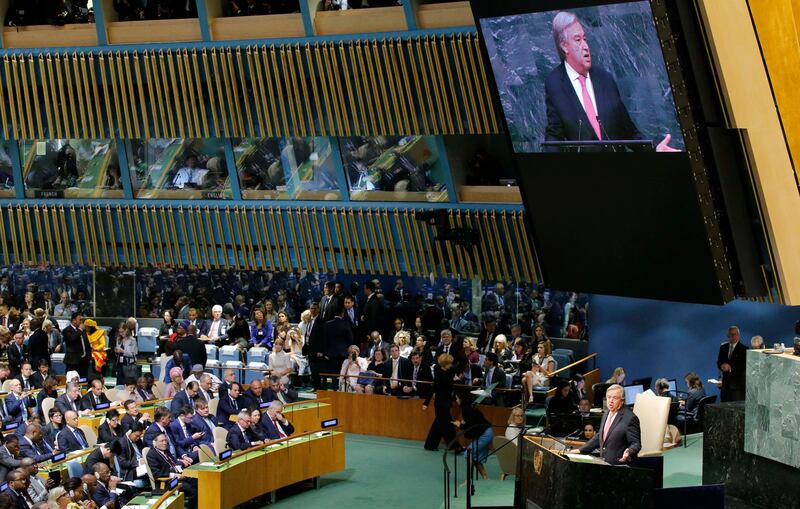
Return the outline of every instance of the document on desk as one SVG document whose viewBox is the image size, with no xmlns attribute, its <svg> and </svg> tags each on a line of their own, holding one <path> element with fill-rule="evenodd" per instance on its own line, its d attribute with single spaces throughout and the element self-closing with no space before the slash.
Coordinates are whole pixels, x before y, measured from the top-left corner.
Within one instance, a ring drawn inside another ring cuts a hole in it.
<svg viewBox="0 0 800 509">
<path fill-rule="evenodd" d="M 147 469 L 146 465 L 138 465 L 136 469 L 136 473 L 137 477 L 141 477 L 147 475 Z"/>
<path fill-rule="evenodd" d="M 571 461 L 582 463 L 587 463 L 600 464 L 605 463 L 600 459 L 590 455 L 565 453 L 567 454 L 563 454 Z"/>
</svg>

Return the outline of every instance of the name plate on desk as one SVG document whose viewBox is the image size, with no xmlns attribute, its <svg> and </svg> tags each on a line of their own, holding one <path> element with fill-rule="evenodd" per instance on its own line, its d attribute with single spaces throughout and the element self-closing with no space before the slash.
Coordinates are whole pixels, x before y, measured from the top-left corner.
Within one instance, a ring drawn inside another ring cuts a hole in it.
<svg viewBox="0 0 800 509">
<path fill-rule="evenodd" d="M 106 402 L 104 403 L 100 403 L 96 405 L 95 405 L 94 409 L 97 410 L 101 410 L 108 409 L 111 405 L 111 403 L 110 402 Z"/>
<path fill-rule="evenodd" d="M 229 459 L 232 455 L 234 451 L 229 449 L 224 451 L 219 454 L 219 460 L 222 461 Z"/>
<path fill-rule="evenodd" d="M 12 423 L 7 423 L 3 424 L 3 431 L 8 431 L 17 429 L 19 427 L 19 423 L 17 422 L 10 422 Z"/>
<path fill-rule="evenodd" d="M 54 463 L 64 460 L 66 458 L 66 454 L 65 452 L 61 452 L 61 453 L 56 454 L 53 456 L 51 461 Z"/>
</svg>

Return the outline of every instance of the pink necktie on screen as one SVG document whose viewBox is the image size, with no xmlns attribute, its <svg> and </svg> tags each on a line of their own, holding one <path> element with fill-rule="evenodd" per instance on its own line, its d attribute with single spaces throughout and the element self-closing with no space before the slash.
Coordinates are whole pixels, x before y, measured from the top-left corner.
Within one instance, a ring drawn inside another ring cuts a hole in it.
<svg viewBox="0 0 800 509">
<path fill-rule="evenodd" d="M 599 123 L 597 119 L 597 115 L 586 85 L 586 77 L 579 74 L 578 79 L 580 83 L 582 91 L 582 97 L 585 111 L 589 119 L 589 121 L 596 135 L 598 140 L 602 140 L 601 132 Z"/>
</svg>

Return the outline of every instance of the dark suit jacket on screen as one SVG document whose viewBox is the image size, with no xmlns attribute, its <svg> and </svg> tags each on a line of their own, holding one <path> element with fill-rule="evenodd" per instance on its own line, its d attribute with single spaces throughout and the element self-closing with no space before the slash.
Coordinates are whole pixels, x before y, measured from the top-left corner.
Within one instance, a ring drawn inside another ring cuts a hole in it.
<svg viewBox="0 0 800 509">
<path fill-rule="evenodd" d="M 563 62 L 546 77 L 545 86 L 547 118 L 546 141 L 570 140 L 598 140 L 590 121 L 568 77 L 565 65 Z M 631 119 L 627 109 L 621 98 L 617 85 L 612 75 L 597 66 L 592 66 L 589 75 L 594 91 L 597 113 L 600 118 L 602 138 L 607 139 L 645 139 Z"/>
</svg>

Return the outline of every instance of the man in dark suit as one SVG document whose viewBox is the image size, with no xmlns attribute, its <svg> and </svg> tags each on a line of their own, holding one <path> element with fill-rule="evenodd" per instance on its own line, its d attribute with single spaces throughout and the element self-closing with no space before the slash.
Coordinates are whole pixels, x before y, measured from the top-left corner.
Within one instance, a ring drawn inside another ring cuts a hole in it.
<svg viewBox="0 0 800 509">
<path fill-rule="evenodd" d="M 78 414 L 71 410 L 64 413 L 64 419 L 66 426 L 59 432 L 57 440 L 57 447 L 59 451 L 70 453 L 71 452 L 80 451 L 88 448 L 89 444 L 82 430 L 78 426 Z"/>
<path fill-rule="evenodd" d="M 120 446 L 120 452 L 117 457 L 122 474 L 123 480 L 130 482 L 145 481 L 145 476 L 137 476 L 136 470 L 143 460 L 143 454 L 144 444 L 141 440 L 145 429 L 142 424 L 135 422 L 129 430 L 118 439 Z"/>
<path fill-rule="evenodd" d="M 231 384 L 236 381 L 236 372 L 231 369 L 226 369 L 223 375 L 223 379 L 222 383 L 218 386 L 218 396 L 220 400 L 226 397 L 230 388 Z"/>
<path fill-rule="evenodd" d="M 354 343 L 352 328 L 344 318 L 344 309 L 342 306 L 333 319 L 325 323 L 325 357 L 327 361 L 327 369 L 329 373 L 337 373 L 347 355 L 347 348 Z"/>
<path fill-rule="evenodd" d="M 455 359 L 459 359 L 461 357 L 462 345 L 454 340 L 452 332 L 448 329 L 445 329 L 440 332 L 440 343 L 434 348 L 432 350 L 434 360 L 438 358 L 442 353 L 447 353 Z"/>
<path fill-rule="evenodd" d="M 494 340 L 498 334 L 497 331 L 497 320 L 493 317 L 487 317 L 480 333 L 477 340 L 477 348 L 480 353 L 485 354 L 494 350 Z"/>
<path fill-rule="evenodd" d="M 177 418 L 184 407 L 194 408 L 195 404 L 194 400 L 198 392 L 198 382 L 188 382 L 185 389 L 176 393 L 171 402 L 170 403 L 170 409 L 173 419 Z"/>
<path fill-rule="evenodd" d="M 226 440 L 227 446 L 233 450 L 244 450 L 258 445 L 262 445 L 264 442 L 258 439 L 251 429 L 251 418 L 248 410 L 242 410 L 237 415 L 237 422 L 229 430 Z"/>
<path fill-rule="evenodd" d="M 133 428 L 135 423 L 139 423 L 146 428 L 150 423 L 150 419 L 149 415 L 142 413 L 139 409 L 139 403 L 134 400 L 127 400 L 123 403 L 125 408 L 126 412 L 121 421 L 121 433 L 125 433 Z"/>
<path fill-rule="evenodd" d="M 64 328 L 62 332 L 65 348 L 65 356 L 64 360 L 67 371 L 77 371 L 80 377 L 87 376 L 90 360 L 91 352 L 91 348 L 88 342 L 88 338 L 83 334 L 83 319 L 80 313 L 75 312 L 71 316 L 70 324 Z"/>
<path fill-rule="evenodd" d="M 731 326 L 728 330 L 728 340 L 720 345 L 717 361 L 717 366 L 722 374 L 721 402 L 735 401 L 745 401 L 746 362 L 746 352 L 748 348 L 740 342 L 740 332 L 737 326 Z"/>
<path fill-rule="evenodd" d="M 229 430 L 235 424 L 229 417 L 237 415 L 239 411 L 246 408 L 245 402 L 240 397 L 241 385 L 237 382 L 233 382 L 226 397 L 220 399 L 218 404 L 217 413 L 217 420 L 219 425 Z"/>
<path fill-rule="evenodd" d="M 15 377 L 20 374 L 22 364 L 28 360 L 29 355 L 27 346 L 24 345 L 24 333 L 19 332 L 14 335 L 14 341 L 9 345 L 7 349 L 8 364 L 11 372 L 11 376 Z"/>
<path fill-rule="evenodd" d="M 77 413 L 80 411 L 80 389 L 77 384 L 70 382 L 66 386 L 65 394 L 58 397 L 55 402 L 55 406 L 64 416 L 67 411 L 73 411 Z"/>
<path fill-rule="evenodd" d="M 42 324 L 41 320 L 34 318 L 30 323 L 30 327 L 32 331 L 31 335 L 28 339 L 28 344 L 29 358 L 32 366 L 37 366 L 40 360 L 49 358 L 48 337 L 46 333 L 42 329 Z"/>
<path fill-rule="evenodd" d="M 368 359 L 372 359 L 376 350 L 380 349 L 386 352 L 389 348 L 389 343 L 382 340 L 381 334 L 377 331 L 373 331 L 373 332 L 369 334 L 369 341 L 363 351 L 362 356 Z"/>
<path fill-rule="evenodd" d="M 194 461 L 198 460 L 199 452 L 199 441 L 205 434 L 203 431 L 195 429 L 192 423 L 194 411 L 190 406 L 185 406 L 180 409 L 176 418 L 170 423 L 169 430 L 179 449 L 186 451 L 186 454 Z"/>
<path fill-rule="evenodd" d="M 274 400 L 263 414 L 260 422 L 265 431 L 266 437 L 271 440 L 276 440 L 290 436 L 294 432 L 294 428 L 290 422 L 284 417 L 282 413 L 284 406 L 279 400 Z"/>
<path fill-rule="evenodd" d="M 197 336 L 188 332 L 195 330 L 190 327 L 185 336 L 177 342 L 176 347 L 189 356 L 191 364 L 194 365 L 198 364 L 204 367 L 207 361 L 207 354 L 205 344 L 197 338 Z"/>
<path fill-rule="evenodd" d="M 351 295 L 344 296 L 343 305 L 345 313 L 344 317 L 352 329 L 353 335 L 359 345 L 365 338 L 359 337 L 358 333 L 360 324 L 358 311 L 355 305 L 355 297 Z"/>
<path fill-rule="evenodd" d="M 635 460 L 641 448 L 640 429 L 639 420 L 632 410 L 625 406 L 624 390 L 622 386 L 615 384 L 607 388 L 606 397 L 608 411 L 604 413 L 597 434 L 582 447 L 571 452 L 587 454 L 599 448 L 601 458 L 611 465 L 622 464 L 629 464 Z"/>
<path fill-rule="evenodd" d="M 126 502 L 122 497 L 116 493 L 117 483 L 118 481 L 111 477 L 111 469 L 106 464 L 98 463 L 93 466 L 93 471 L 96 477 L 97 481 L 94 492 L 92 495 L 92 499 L 97 505 L 100 508 L 106 507 L 112 509 L 125 506 Z"/>
<path fill-rule="evenodd" d="M 241 396 L 241 399 L 244 400 L 244 408 L 254 407 L 258 408 L 261 403 L 265 403 L 271 401 L 271 399 L 267 399 L 267 394 L 265 393 L 262 380 L 256 379 L 251 382 L 249 389 L 244 392 Z"/>
<path fill-rule="evenodd" d="M 505 387 L 506 383 L 506 374 L 498 365 L 498 357 L 496 353 L 492 352 L 485 355 L 484 364 L 484 379 L 482 385 L 485 390 L 492 384 L 497 384 L 490 397 L 485 399 L 483 404 L 489 404 L 502 405 L 502 399 L 501 394 L 497 390 Z M 473 385 L 477 385 L 481 381 L 473 379 Z"/>
<path fill-rule="evenodd" d="M 92 379 L 90 390 L 81 398 L 80 407 L 81 410 L 95 410 L 97 405 L 110 402 L 102 390 L 104 389 L 103 382 L 99 379 Z"/>
<path fill-rule="evenodd" d="M 382 305 L 375 292 L 376 285 L 371 281 L 364 283 L 364 293 L 366 298 L 362 307 L 362 318 L 364 335 L 369 334 L 374 331 L 380 331 L 382 324 L 382 316 L 383 312 Z"/>
<path fill-rule="evenodd" d="M 47 461 L 51 459 L 53 455 L 53 451 L 54 447 L 44 438 L 41 426 L 37 423 L 32 423 L 27 426 L 24 436 L 19 439 L 19 444 L 20 456 L 33 458 L 36 463 Z"/>
<path fill-rule="evenodd" d="M 285 404 L 291 403 L 297 401 L 298 397 L 297 391 L 293 389 L 289 389 L 281 382 L 281 378 L 277 376 L 269 376 L 269 387 L 263 391 L 265 400 L 270 402 L 274 400 L 278 400 Z"/>
<path fill-rule="evenodd" d="M 408 379 L 413 382 L 402 382 L 402 391 L 404 395 L 411 396 L 416 396 L 424 399 L 428 398 L 431 391 L 433 378 L 431 369 L 429 365 L 422 362 L 422 353 L 415 351 L 410 356 L 411 365 Z M 431 383 L 416 383 L 418 382 L 431 382 Z"/>
<path fill-rule="evenodd" d="M 395 396 L 403 395 L 403 382 L 398 381 L 404 379 L 411 379 L 412 366 L 410 361 L 400 355 L 399 345 L 393 344 L 390 348 L 388 361 L 390 381 L 384 386 L 388 393 Z"/>
<path fill-rule="evenodd" d="M 201 444 L 208 444 L 213 450 L 214 434 L 214 430 L 218 424 L 215 416 L 210 414 L 207 402 L 203 401 L 197 401 L 195 414 L 193 416 L 191 423 L 194 428 L 195 429 L 204 433 L 202 437 L 197 441 Z"/>
<path fill-rule="evenodd" d="M 187 467 L 191 465 L 194 461 L 189 452 L 183 449 L 178 443 L 172 433 L 170 426 L 172 419 L 169 410 L 163 407 L 159 407 L 155 412 L 154 421 L 146 430 L 144 436 L 144 442 L 146 446 L 153 447 L 153 442 L 158 435 L 163 433 L 167 438 L 167 447 L 170 452 L 182 465 Z"/>
<path fill-rule="evenodd" d="M 49 359 L 43 359 L 38 362 L 37 371 L 31 375 L 31 381 L 34 388 L 39 389 L 43 387 L 44 380 L 49 376 Z"/>
<path fill-rule="evenodd" d="M 154 478 L 172 478 L 176 477 L 181 479 L 182 487 L 181 491 L 186 495 L 188 509 L 197 509 L 197 480 L 183 476 L 182 471 L 184 464 L 174 456 L 169 449 L 169 443 L 165 433 L 158 433 L 153 440 L 153 447 L 148 453 L 146 459 Z"/>
<path fill-rule="evenodd" d="M 27 509 L 34 506 L 34 502 L 28 493 L 29 477 L 27 473 L 20 469 L 14 469 L 9 473 L 7 478 L 8 482 L 8 488 L 6 492 L 9 496 L 11 500 L 11 507 L 15 509 Z"/>
<path fill-rule="evenodd" d="M 612 74 L 592 65 L 591 53 L 583 26 L 575 14 L 570 12 L 558 12 L 553 21 L 553 34 L 562 63 L 549 74 L 545 81 L 546 106 L 548 123 L 545 136 L 547 141 L 582 140 L 638 140 L 645 139 L 631 119 Z M 656 151 L 678 151 L 668 146 L 672 136 L 668 134 L 657 146 Z"/>
</svg>

